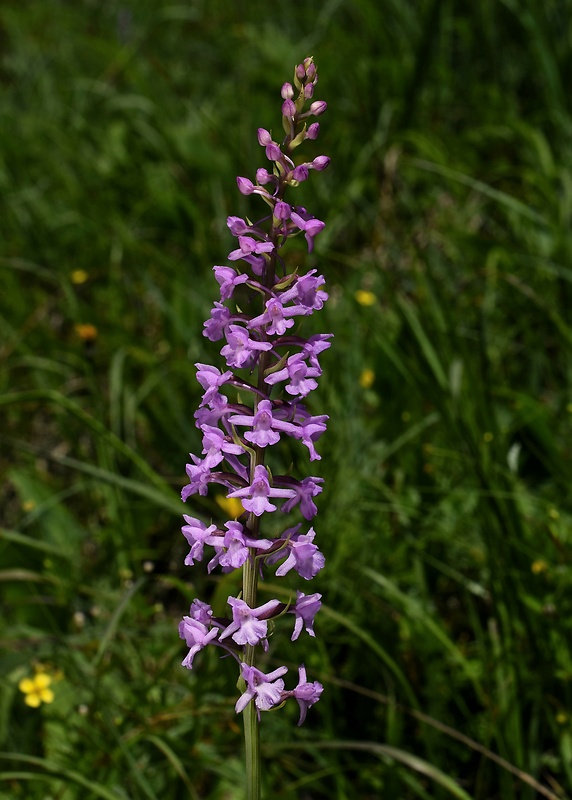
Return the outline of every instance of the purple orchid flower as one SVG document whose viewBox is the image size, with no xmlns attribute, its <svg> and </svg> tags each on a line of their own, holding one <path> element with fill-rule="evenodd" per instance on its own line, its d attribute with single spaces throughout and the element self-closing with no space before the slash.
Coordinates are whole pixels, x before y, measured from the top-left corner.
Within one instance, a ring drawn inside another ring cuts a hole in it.
<svg viewBox="0 0 572 800">
<path fill-rule="evenodd" d="M 325 227 L 325 223 L 315 218 L 305 219 L 298 213 L 297 214 L 294 210 L 291 215 L 292 222 L 294 222 L 302 232 L 304 231 L 306 240 L 308 244 L 308 252 L 312 252 L 314 245 L 314 239 Z"/>
<path fill-rule="evenodd" d="M 303 353 L 296 353 L 287 359 L 286 366 L 279 370 L 270 374 L 265 377 L 265 382 L 272 386 L 281 381 L 287 381 L 285 388 L 290 395 L 298 395 L 303 398 L 318 386 L 315 378 L 321 376 L 321 371 L 319 367 L 308 366 L 305 361 Z"/>
<path fill-rule="evenodd" d="M 229 267 L 219 266 L 215 266 L 213 269 L 216 278 L 221 288 L 221 301 L 228 300 L 232 295 L 236 286 L 245 283 L 248 279 L 248 275 L 238 273 L 233 269 Z"/>
<path fill-rule="evenodd" d="M 286 330 L 294 325 L 293 316 L 306 315 L 310 312 L 307 307 L 300 305 L 293 306 L 285 308 L 283 298 L 274 297 L 266 301 L 266 311 L 262 314 L 252 319 L 248 324 L 250 328 L 260 328 L 265 325 L 265 333 L 268 335 L 274 335 L 283 336 Z"/>
<path fill-rule="evenodd" d="M 270 512 L 276 510 L 276 506 L 271 503 L 267 498 L 292 498 L 296 496 L 294 489 L 285 489 L 273 488 L 270 484 L 266 467 L 262 465 L 256 465 L 254 472 L 254 479 L 251 485 L 234 491 L 226 495 L 230 498 L 235 497 L 240 498 L 245 509 L 251 512 L 256 516 L 260 516 L 265 512 Z"/>
<path fill-rule="evenodd" d="M 300 709 L 300 716 L 298 726 L 302 725 L 305 720 L 307 710 L 319 700 L 323 690 L 323 686 L 318 682 L 308 682 L 306 676 L 306 671 L 304 665 L 299 666 L 299 682 L 296 688 L 290 693 L 298 702 Z"/>
<path fill-rule="evenodd" d="M 210 631 L 206 625 L 185 615 L 179 625 L 179 636 L 186 641 L 187 646 L 191 649 L 181 664 L 191 670 L 193 665 L 193 660 L 196 654 L 217 637 L 219 631 L 214 627 Z"/>
<path fill-rule="evenodd" d="M 273 243 L 268 241 L 258 242 L 251 236 L 238 236 L 239 248 L 232 251 L 228 256 L 229 260 L 234 261 L 241 259 L 247 262 L 252 266 L 254 274 L 260 276 L 266 263 L 264 255 L 273 251 L 274 247 Z"/>
<path fill-rule="evenodd" d="M 260 554 L 271 548 L 273 544 L 271 540 L 259 538 L 255 539 L 246 535 L 244 526 L 235 520 L 224 523 L 228 531 L 221 537 L 221 541 L 214 543 L 216 554 L 207 566 L 209 574 L 219 563 L 225 573 L 242 567 L 248 557 L 254 553 Z"/>
<path fill-rule="evenodd" d="M 201 402 L 201 406 L 210 403 L 215 396 L 219 394 L 218 390 L 233 377 L 233 373 L 229 371 L 222 373 L 216 367 L 199 363 L 195 364 L 197 370 L 197 379 L 201 386 L 206 390 Z"/>
<path fill-rule="evenodd" d="M 295 300 L 302 306 L 309 310 L 304 313 L 310 313 L 315 310 L 320 310 L 323 306 L 324 302 L 328 300 L 328 294 L 324 291 L 318 288 L 325 284 L 325 279 L 322 275 L 315 276 L 316 270 L 312 270 L 304 276 L 299 277 L 291 289 L 283 292 L 280 299 L 283 304 Z"/>
<path fill-rule="evenodd" d="M 221 640 L 229 636 L 239 645 L 249 644 L 254 646 L 266 639 L 267 631 L 267 618 L 281 603 L 277 600 L 271 600 L 259 607 L 252 609 L 243 601 L 233 597 L 228 597 L 228 604 L 232 607 L 233 620 L 221 635 Z"/>
<path fill-rule="evenodd" d="M 263 400 L 259 402 L 257 410 L 254 415 L 236 415 L 229 417 L 229 423 L 246 427 L 252 427 L 253 430 L 245 433 L 244 438 L 248 441 L 261 447 L 276 444 L 280 438 L 280 431 L 292 435 L 296 435 L 298 430 L 296 425 L 281 420 L 274 416 L 272 403 L 268 400 Z"/>
<path fill-rule="evenodd" d="M 235 444 L 217 427 L 204 424 L 201 428 L 203 432 L 203 454 L 205 454 L 204 463 L 210 468 L 217 466 L 225 458 L 225 454 L 241 455 L 245 450 L 239 445 Z"/>
<path fill-rule="evenodd" d="M 322 595 L 318 593 L 307 595 L 298 590 L 296 604 L 290 609 L 289 613 L 293 613 L 296 617 L 294 629 L 291 639 L 294 641 L 298 639 L 303 627 L 311 637 L 315 637 L 315 633 L 313 628 L 315 616 L 322 605 L 321 600 Z"/>
<path fill-rule="evenodd" d="M 181 528 L 182 532 L 191 547 L 189 554 L 185 558 L 184 564 L 194 566 L 194 559 L 200 561 L 203 557 L 203 548 L 206 543 L 212 543 L 213 535 L 217 529 L 216 525 L 212 525 L 207 528 L 205 524 L 196 518 L 187 515 L 183 515 L 187 524 Z"/>
<path fill-rule="evenodd" d="M 322 492 L 322 488 L 319 484 L 323 483 L 323 479 L 315 476 L 309 476 L 300 481 L 295 481 L 288 478 L 288 482 L 292 487 L 294 496 L 286 501 L 283 505 L 281 510 L 285 513 L 289 513 L 295 505 L 299 503 L 301 512 L 305 519 L 310 520 L 317 514 L 317 508 L 313 500 L 314 497 Z"/>
<path fill-rule="evenodd" d="M 268 674 L 263 673 L 255 667 L 241 663 L 241 674 L 247 685 L 247 689 L 238 700 L 234 708 L 239 714 L 253 698 L 258 712 L 262 710 L 266 711 L 281 702 L 284 688 L 284 681 L 280 678 L 289 670 L 284 666 L 280 667 Z"/>
<path fill-rule="evenodd" d="M 323 555 L 313 543 L 316 534 L 312 527 L 307 534 L 294 534 L 290 539 L 285 550 L 288 554 L 287 559 L 280 565 L 276 571 L 276 576 L 281 577 L 287 574 L 291 569 L 295 569 L 298 574 L 306 580 L 311 580 L 324 567 L 325 559 Z"/>
<path fill-rule="evenodd" d="M 221 349 L 221 353 L 226 359 L 227 365 L 239 368 L 252 366 L 256 360 L 257 352 L 271 350 L 272 346 L 270 342 L 265 342 L 250 338 L 248 331 L 244 328 L 238 325 L 230 325 L 226 335 L 227 341 L 227 345 Z"/>
</svg>

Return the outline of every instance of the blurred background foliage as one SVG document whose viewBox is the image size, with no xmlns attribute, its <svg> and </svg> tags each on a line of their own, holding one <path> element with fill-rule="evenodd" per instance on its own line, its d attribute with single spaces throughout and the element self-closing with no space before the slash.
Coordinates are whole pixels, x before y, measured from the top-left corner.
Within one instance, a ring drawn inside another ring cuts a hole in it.
<svg viewBox="0 0 572 800">
<path fill-rule="evenodd" d="M 0 213 L 0 463 L 2 471 L 0 670 L 0 797 L 9 800 L 179 800 L 239 800 L 243 796 L 240 719 L 234 715 L 235 666 L 205 651 L 191 674 L 179 666 L 185 653 L 176 625 L 195 595 L 221 606 L 238 579 L 184 568 L 185 543 L 179 531 L 182 511 L 222 522 L 227 516 L 214 497 L 179 501 L 188 451 L 201 451 L 193 417 L 200 395 L 193 363 L 218 357 L 200 331 L 218 290 L 211 271 L 232 248 L 226 215 L 256 213 L 234 182 L 264 164 L 255 129 L 280 129 L 280 87 L 304 56 L 313 54 L 320 72 L 319 98 L 329 102 L 320 137 L 303 155 L 329 154 L 333 164 L 300 188 L 296 199 L 329 224 L 311 258 L 297 253 L 300 263 L 326 273 L 331 300 L 316 329 L 335 332 L 314 410 L 332 417 L 316 472 L 326 479 L 316 528 L 328 565 L 312 588 L 325 596 L 315 639 L 293 644 L 278 627 L 268 666 L 304 662 L 327 690 L 301 730 L 291 707 L 262 718 L 267 798 L 450 798 L 505 800 L 569 797 L 572 790 L 571 394 L 572 10 L 571 1 L 327 0 L 272 4 L 258 0 L 107 0 L 3 0 L 1 8 Z"/>
</svg>

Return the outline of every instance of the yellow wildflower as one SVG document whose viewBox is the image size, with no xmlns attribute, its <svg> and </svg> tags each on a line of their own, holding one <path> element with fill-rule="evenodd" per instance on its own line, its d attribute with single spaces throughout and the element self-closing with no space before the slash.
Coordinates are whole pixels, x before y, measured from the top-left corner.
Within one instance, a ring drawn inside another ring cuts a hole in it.
<svg viewBox="0 0 572 800">
<path fill-rule="evenodd" d="M 71 279 L 72 283 L 76 285 L 80 285 L 84 283 L 88 280 L 89 275 L 85 270 L 81 269 L 76 269 L 71 272 Z"/>
<path fill-rule="evenodd" d="M 369 368 L 365 368 L 362 372 L 359 378 L 359 383 L 361 387 L 365 389 L 369 389 L 373 384 L 375 380 L 375 374 L 373 370 Z"/>
<path fill-rule="evenodd" d="M 79 323 L 74 326 L 74 329 L 79 338 L 85 341 L 92 341 L 96 339 L 98 334 L 97 328 L 93 324 L 85 323 Z"/>
<path fill-rule="evenodd" d="M 39 672 L 32 678 L 24 678 L 19 682 L 18 687 L 25 696 L 24 701 L 29 707 L 36 708 L 40 706 L 42 702 L 48 704 L 53 702 L 54 698 L 54 693 L 49 687 L 52 682 L 52 678 L 44 672 Z"/>
<path fill-rule="evenodd" d="M 549 565 L 545 560 L 541 559 L 536 559 L 531 565 L 531 571 L 535 574 L 540 574 L 547 571 Z"/>
<path fill-rule="evenodd" d="M 370 306 L 374 305 L 376 301 L 376 297 L 374 293 L 370 291 L 364 290 L 358 290 L 355 294 L 355 298 L 357 302 L 361 305 L 366 306 Z"/>
<path fill-rule="evenodd" d="M 216 502 L 223 511 L 232 519 L 237 519 L 244 512 L 244 508 L 239 498 L 229 498 L 221 496 L 216 497 Z"/>
</svg>

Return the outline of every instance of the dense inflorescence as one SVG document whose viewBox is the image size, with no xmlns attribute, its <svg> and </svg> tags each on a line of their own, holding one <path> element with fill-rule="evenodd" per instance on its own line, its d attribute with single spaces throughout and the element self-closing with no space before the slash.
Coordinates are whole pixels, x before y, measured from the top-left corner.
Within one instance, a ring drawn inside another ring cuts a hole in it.
<svg viewBox="0 0 572 800">
<path fill-rule="evenodd" d="M 300 665 L 298 684 L 290 691 L 284 689 L 285 665 L 265 675 L 254 665 L 256 648 L 268 651 L 269 622 L 286 615 L 294 616 L 292 639 L 296 641 L 303 629 L 312 637 L 314 618 L 321 605 L 321 595 L 300 592 L 287 604 L 274 599 L 256 607 L 256 582 L 271 567 L 278 578 L 293 570 L 308 581 L 324 566 L 324 557 L 314 543 L 314 529 L 306 524 L 318 513 L 314 498 L 322 492 L 322 478 L 313 475 L 298 479 L 289 474 L 274 474 L 267 462 L 269 453 L 285 436 L 300 441 L 308 450 L 310 462 L 321 459 L 314 446 L 326 428 L 327 415 L 312 416 L 305 401 L 321 374 L 320 354 L 330 346 L 331 334 L 319 334 L 304 338 L 298 331 L 297 320 L 321 309 L 328 296 L 324 289 L 325 279 L 314 268 L 301 275 L 297 267 L 289 273 L 283 255 L 283 248 L 291 237 L 304 235 L 309 254 L 325 224 L 302 207 L 293 205 L 284 198 L 314 171 L 322 171 L 330 164 L 326 155 L 295 165 L 292 152 L 305 141 L 317 139 L 320 124 L 310 119 L 324 113 L 327 103 L 313 99 L 318 73 L 311 57 L 296 67 L 293 82 L 282 85 L 282 120 L 286 136 L 279 145 L 266 129 L 258 129 L 258 141 L 272 167 L 257 169 L 255 183 L 245 177 L 237 177 L 238 190 L 244 195 L 256 195 L 269 207 L 265 216 L 255 222 L 231 215 L 226 222 L 238 245 L 227 257 L 236 266 L 214 266 L 214 273 L 221 294 L 204 326 L 204 334 L 211 342 L 224 342 L 220 351 L 227 369 L 196 363 L 198 381 L 205 391 L 195 417 L 202 436 L 202 457 L 192 455 L 186 469 L 189 481 L 181 493 L 185 502 L 192 494 L 206 495 L 211 483 L 224 487 L 228 499 L 240 500 L 238 517 L 220 527 L 186 515 L 182 532 L 191 547 L 184 564 L 193 566 L 210 547 L 209 573 L 218 566 L 225 572 L 243 568 L 243 596 L 228 598 L 229 618 L 215 617 L 210 605 L 195 599 L 178 629 L 190 650 L 182 664 L 191 670 L 195 655 L 208 644 L 217 646 L 238 660 L 244 689 L 235 706 L 239 713 L 253 700 L 259 714 L 294 697 L 300 706 L 300 724 L 304 721 L 307 709 L 319 699 L 323 686 L 307 680 L 305 665 Z M 263 515 L 298 514 L 305 521 L 278 525 L 279 536 L 261 532 Z"/>
</svg>

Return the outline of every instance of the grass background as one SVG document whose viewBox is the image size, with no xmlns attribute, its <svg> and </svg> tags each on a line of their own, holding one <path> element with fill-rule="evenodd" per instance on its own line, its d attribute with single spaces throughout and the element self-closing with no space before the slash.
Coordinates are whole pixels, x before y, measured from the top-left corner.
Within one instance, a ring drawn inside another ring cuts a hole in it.
<svg viewBox="0 0 572 800">
<path fill-rule="evenodd" d="M 522 800 L 569 797 L 572 790 L 571 364 L 572 68 L 572 3 L 531 0 L 461 3 L 450 0 L 309 0 L 303 3 L 53 0 L 3 1 L 0 13 L 2 103 L 0 107 L 0 448 L 2 527 L 0 534 L 0 797 L 4 800 L 179 800 L 239 800 L 243 795 L 240 719 L 234 715 L 235 667 L 205 651 L 191 674 L 179 666 L 185 652 L 175 627 L 195 595 L 221 605 L 238 578 L 183 568 L 180 493 L 188 451 L 201 451 L 193 416 L 201 394 L 192 363 L 217 357 L 200 332 L 218 288 L 210 270 L 232 247 L 225 216 L 248 213 L 251 201 L 237 194 L 235 179 L 263 165 L 255 129 L 279 127 L 280 87 L 306 55 L 313 54 L 320 72 L 319 97 L 330 104 L 315 151 L 331 155 L 332 165 L 300 188 L 298 199 L 328 224 L 308 265 L 326 273 L 331 300 L 315 325 L 335 334 L 314 410 L 332 417 L 317 470 L 326 480 L 316 527 L 328 566 L 311 587 L 325 596 L 315 641 L 276 632 L 269 665 L 305 663 L 327 690 L 301 730 L 291 707 L 263 717 L 266 797 L 290 799 L 444 798 Z M 55 700 L 39 709 L 27 709 L 17 683 L 39 668 L 53 675 Z M 191 498 L 185 511 L 221 521 L 226 518 L 214 498 Z M 360 305 L 360 289 L 376 296 L 373 305 Z"/>
</svg>

